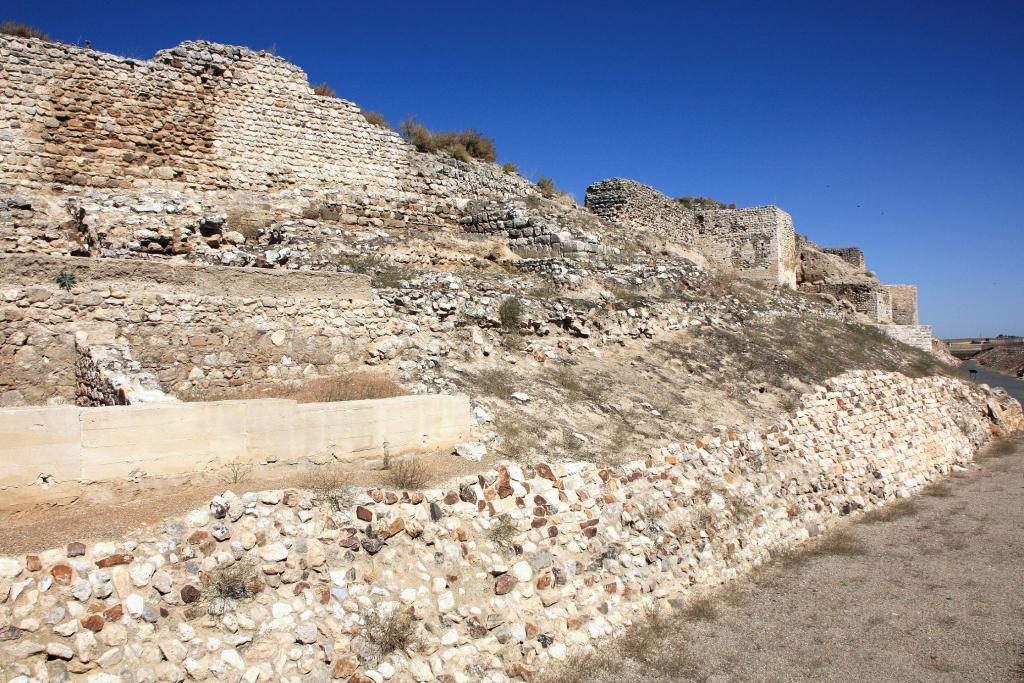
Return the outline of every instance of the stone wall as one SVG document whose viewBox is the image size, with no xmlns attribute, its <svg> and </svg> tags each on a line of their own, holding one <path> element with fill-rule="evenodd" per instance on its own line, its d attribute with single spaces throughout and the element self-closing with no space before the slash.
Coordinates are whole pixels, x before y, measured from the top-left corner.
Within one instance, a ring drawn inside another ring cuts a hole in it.
<svg viewBox="0 0 1024 683">
<path fill-rule="evenodd" d="M 217 495 L 208 506 L 121 541 L 70 545 L 34 555 L 0 558 L 0 672 L 25 676 L 48 669 L 115 679 L 125 672 L 139 679 L 255 680 L 340 679 L 351 683 L 382 680 L 536 680 L 541 670 L 575 652 L 595 647 L 652 608 L 674 608 L 827 530 L 847 516 L 893 502 L 964 466 L 995 430 L 990 417 L 996 411 L 1005 423 L 1024 424 L 1019 404 L 1007 397 L 951 378 L 908 379 L 900 375 L 855 373 L 835 379 L 803 397 L 796 413 L 765 432 L 721 431 L 684 445 L 667 445 L 644 460 L 613 468 L 582 462 L 503 466 L 440 491 L 408 492 L 375 489 L 353 492 L 353 502 L 337 511 L 299 490 Z M 419 647 L 379 656 L 366 632 L 370 615 L 386 618 L 401 611 L 409 616 Z M 219 597 L 204 589 L 219 572 L 233 566 L 255 598 Z"/>
<path fill-rule="evenodd" d="M 887 286 L 872 282 L 821 282 L 804 286 L 805 290 L 821 293 L 825 293 L 852 304 L 856 311 L 866 316 L 871 322 L 880 323 L 892 323 L 892 303 L 890 293 Z"/>
<path fill-rule="evenodd" d="M 843 260 L 860 271 L 866 271 L 866 264 L 864 252 L 859 247 L 826 247 L 820 249 L 826 253 L 838 256 Z"/>
<path fill-rule="evenodd" d="M 43 257 L 34 254 L 0 257 L 0 395 L 8 405 L 52 401 L 75 402 L 79 394 L 75 334 L 86 333 L 97 343 L 130 348 L 141 369 L 153 373 L 165 390 L 176 392 L 213 389 L 256 383 L 264 379 L 284 380 L 341 373 L 362 365 L 374 342 L 400 332 L 406 327 L 388 317 L 380 302 L 369 298 L 368 278 L 364 275 L 215 267 L 152 261 Z M 57 287 L 56 276 L 62 271 L 74 274 L 75 283 L 69 292 Z"/>
<path fill-rule="evenodd" d="M 886 285 L 889 291 L 892 309 L 892 319 L 895 324 L 917 326 L 918 322 L 917 287 L 913 285 Z"/>
<path fill-rule="evenodd" d="M 166 402 L 141 405 L 88 408 L 65 406 L 0 409 L 0 509 L 9 510 L 23 506 L 78 497 L 89 484 L 142 478 L 213 472 L 230 464 L 288 464 L 337 462 L 370 465 L 384 456 L 448 448 L 470 437 L 472 418 L 467 397 L 436 395 L 347 402 L 299 404 L 292 400 L 269 399 L 191 403 Z"/>
<path fill-rule="evenodd" d="M 669 241 L 702 254 L 708 262 L 718 267 L 732 270 L 747 278 L 762 280 L 792 288 L 796 287 L 797 252 L 795 234 L 791 216 L 777 207 L 770 206 L 741 209 L 690 210 L 651 187 L 635 181 L 617 178 L 594 183 L 586 190 L 586 207 L 598 216 L 634 231 L 636 239 L 656 239 Z"/>
<path fill-rule="evenodd" d="M 775 206 L 764 206 L 751 208 L 698 211 L 698 231 L 705 243 L 726 245 L 728 254 L 727 265 L 745 277 L 781 285 L 796 289 L 797 255 L 793 222 L 789 214 Z"/>
<path fill-rule="evenodd" d="M 393 130 L 368 123 L 352 101 L 314 95 L 303 70 L 271 54 L 199 41 L 186 42 L 147 61 L 124 58 L 74 46 L 0 35 L 0 200 L 11 204 L 0 205 L 0 245 L 7 251 L 40 251 L 46 253 L 185 253 L 204 242 L 203 227 L 219 221 L 235 231 L 277 220 L 328 215 L 357 224 L 406 227 L 457 228 L 464 202 L 477 197 L 513 198 L 538 195 L 530 181 L 490 163 L 458 161 L 447 156 L 419 153 Z"/>
<path fill-rule="evenodd" d="M 908 345 L 927 352 L 933 352 L 933 328 L 929 325 L 891 324 L 877 325 L 890 336 L 895 339 Z M 940 351 L 937 355 L 942 359 L 947 360 Z"/>
</svg>

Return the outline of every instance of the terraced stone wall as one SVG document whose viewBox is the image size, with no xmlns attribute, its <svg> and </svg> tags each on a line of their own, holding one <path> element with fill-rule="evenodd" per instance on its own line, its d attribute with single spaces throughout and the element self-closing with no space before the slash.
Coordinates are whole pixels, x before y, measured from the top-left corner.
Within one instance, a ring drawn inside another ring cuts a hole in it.
<svg viewBox="0 0 1024 683">
<path fill-rule="evenodd" d="M 27 676 L 38 670 L 118 677 L 218 680 L 240 677 L 250 680 L 332 679 L 358 683 L 381 680 L 537 680 L 538 673 L 575 651 L 595 647 L 652 608 L 672 608 L 825 531 L 852 514 L 894 502 L 966 465 L 994 430 L 994 412 L 1008 429 L 1024 425 L 1020 405 L 1006 396 L 949 378 L 908 379 L 897 374 L 855 373 L 832 380 L 803 397 L 797 412 L 763 433 L 722 430 L 685 445 L 667 445 L 644 460 L 613 468 L 582 462 L 502 466 L 444 489 L 415 492 L 374 489 L 353 492 L 353 502 L 338 509 L 299 490 L 223 495 L 185 516 L 116 542 L 78 543 L 28 556 L 0 557 L 0 672 Z M 371 617 L 409 619 L 416 643 L 382 655 L 368 633 Z M 240 572 L 248 595 L 219 596 L 204 588 L 231 566 Z"/>
</svg>

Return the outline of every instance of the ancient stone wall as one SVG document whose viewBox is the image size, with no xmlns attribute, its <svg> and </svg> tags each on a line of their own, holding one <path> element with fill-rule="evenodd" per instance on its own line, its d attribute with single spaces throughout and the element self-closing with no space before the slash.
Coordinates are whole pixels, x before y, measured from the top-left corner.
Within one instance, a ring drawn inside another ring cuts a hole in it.
<svg viewBox="0 0 1024 683">
<path fill-rule="evenodd" d="M 745 277 L 796 288 L 797 255 L 793 222 L 789 214 L 775 206 L 764 206 L 751 208 L 698 211 L 698 231 L 705 243 L 727 245 L 728 260 L 727 265 Z"/>
<path fill-rule="evenodd" d="M 889 291 L 892 308 L 892 321 L 898 325 L 918 325 L 917 287 L 913 285 L 886 285 Z"/>
<path fill-rule="evenodd" d="M 6 404 L 33 404 L 57 399 L 73 404 L 79 394 L 75 334 L 96 329 L 110 345 L 129 347 L 141 368 L 154 374 L 165 390 L 180 393 L 251 384 L 266 379 L 300 379 L 309 375 L 341 373 L 362 364 L 374 341 L 402 330 L 402 326 L 384 316 L 379 302 L 369 300 L 368 277 L 354 274 L 296 273 L 258 269 L 224 268 L 164 262 L 18 255 L 0 258 L 0 362 L 0 393 Z M 76 275 L 71 292 L 60 289 L 54 281 L 61 270 Z"/>
<path fill-rule="evenodd" d="M 733 270 L 746 277 L 795 288 L 797 261 L 796 238 L 791 217 L 779 208 L 771 206 L 740 209 L 690 210 L 651 187 L 635 181 L 617 178 L 598 182 L 587 188 L 586 207 L 602 218 L 635 231 L 636 238 L 666 240 L 695 250 L 716 266 Z"/>
<path fill-rule="evenodd" d="M 832 254 L 837 256 L 860 271 L 866 271 L 866 264 L 864 252 L 859 247 L 826 247 L 821 249 L 824 253 Z"/>
<path fill-rule="evenodd" d="M 892 303 L 890 293 L 887 286 L 872 282 L 820 282 L 806 285 L 803 289 L 820 293 L 825 293 L 852 304 L 856 311 L 865 315 L 871 322 L 880 323 L 892 323 Z"/>
<path fill-rule="evenodd" d="M 882 324 L 878 326 L 893 338 L 908 345 L 927 352 L 933 352 L 933 328 L 929 325 L 905 324 Z M 942 358 L 943 354 L 940 352 L 938 357 Z"/>
<path fill-rule="evenodd" d="M 288 218 L 326 215 L 390 226 L 457 228 L 464 202 L 476 197 L 521 198 L 538 194 L 534 185 L 517 174 L 504 172 L 497 165 L 417 152 L 393 130 L 368 123 L 353 102 L 314 94 L 302 69 L 268 53 L 194 40 L 160 52 L 152 62 L 128 59 L 74 46 L 0 35 L 0 127 L 0 200 L 33 207 L 35 213 L 0 213 L 0 245 L 6 250 L 68 253 L 64 241 L 75 243 L 78 251 L 182 253 L 201 240 L 200 227 L 205 219 L 226 220 L 228 231 Z M 75 220 L 84 235 L 61 235 L 58 227 Z"/>
<path fill-rule="evenodd" d="M 309 492 L 279 491 L 216 496 L 208 506 L 121 541 L 72 545 L 29 556 L 0 557 L 0 623 L 8 624 L 0 649 L 0 672 L 25 675 L 49 667 L 116 678 L 124 672 L 140 680 L 197 678 L 395 680 L 536 680 L 541 669 L 577 651 L 595 647 L 652 609 L 676 607 L 825 531 L 845 517 L 910 495 L 968 462 L 995 430 L 990 418 L 994 406 L 1006 424 L 1024 425 L 1018 402 L 949 377 L 911 380 L 896 374 L 855 373 L 834 379 L 803 397 L 796 413 L 765 432 L 722 431 L 683 445 L 668 445 L 646 459 L 611 468 L 584 462 L 504 466 L 441 491 L 409 492 L 376 489 L 353 492 L 353 501 L 339 510 L 315 502 Z M 420 647 L 379 656 L 366 632 L 369 615 L 387 618 L 400 610 L 408 614 Z M 254 598 L 209 598 L 204 588 L 223 569 L 246 570 Z"/>
</svg>

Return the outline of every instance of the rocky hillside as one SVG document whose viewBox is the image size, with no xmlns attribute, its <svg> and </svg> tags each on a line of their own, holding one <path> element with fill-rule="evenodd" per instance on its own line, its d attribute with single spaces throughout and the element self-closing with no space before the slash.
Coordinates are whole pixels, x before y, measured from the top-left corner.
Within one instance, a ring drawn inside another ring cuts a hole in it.
<svg viewBox="0 0 1024 683">
<path fill-rule="evenodd" d="M 1024 377 L 1024 348 L 1002 347 L 995 347 L 976 355 L 972 360 L 982 366 L 1016 377 Z"/>
</svg>

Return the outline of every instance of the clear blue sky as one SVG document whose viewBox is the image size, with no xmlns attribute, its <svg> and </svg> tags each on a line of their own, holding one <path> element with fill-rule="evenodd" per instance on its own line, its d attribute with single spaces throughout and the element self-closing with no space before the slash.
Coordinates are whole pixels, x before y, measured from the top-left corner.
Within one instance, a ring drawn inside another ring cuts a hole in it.
<svg viewBox="0 0 1024 683">
<path fill-rule="evenodd" d="M 933 323 L 940 337 L 1024 332 L 1024 26 L 1024 1 L 875 1 L 634 3 L 576 2 L 168 2 L 49 2 L 4 0 L 0 17 L 30 22 L 65 42 L 91 41 L 93 48 L 144 58 L 186 39 L 199 38 L 275 50 L 308 71 L 312 82 L 328 81 L 340 95 L 397 121 L 412 113 L 434 128 L 476 127 L 496 139 L 501 160 L 515 161 L 528 176 L 547 175 L 581 199 L 588 183 L 613 175 L 639 179 L 671 195 L 707 195 L 742 205 L 776 203 L 793 214 L 798 230 L 823 245 L 860 245 L 884 282 L 920 284 L 921 321 Z"/>
</svg>

